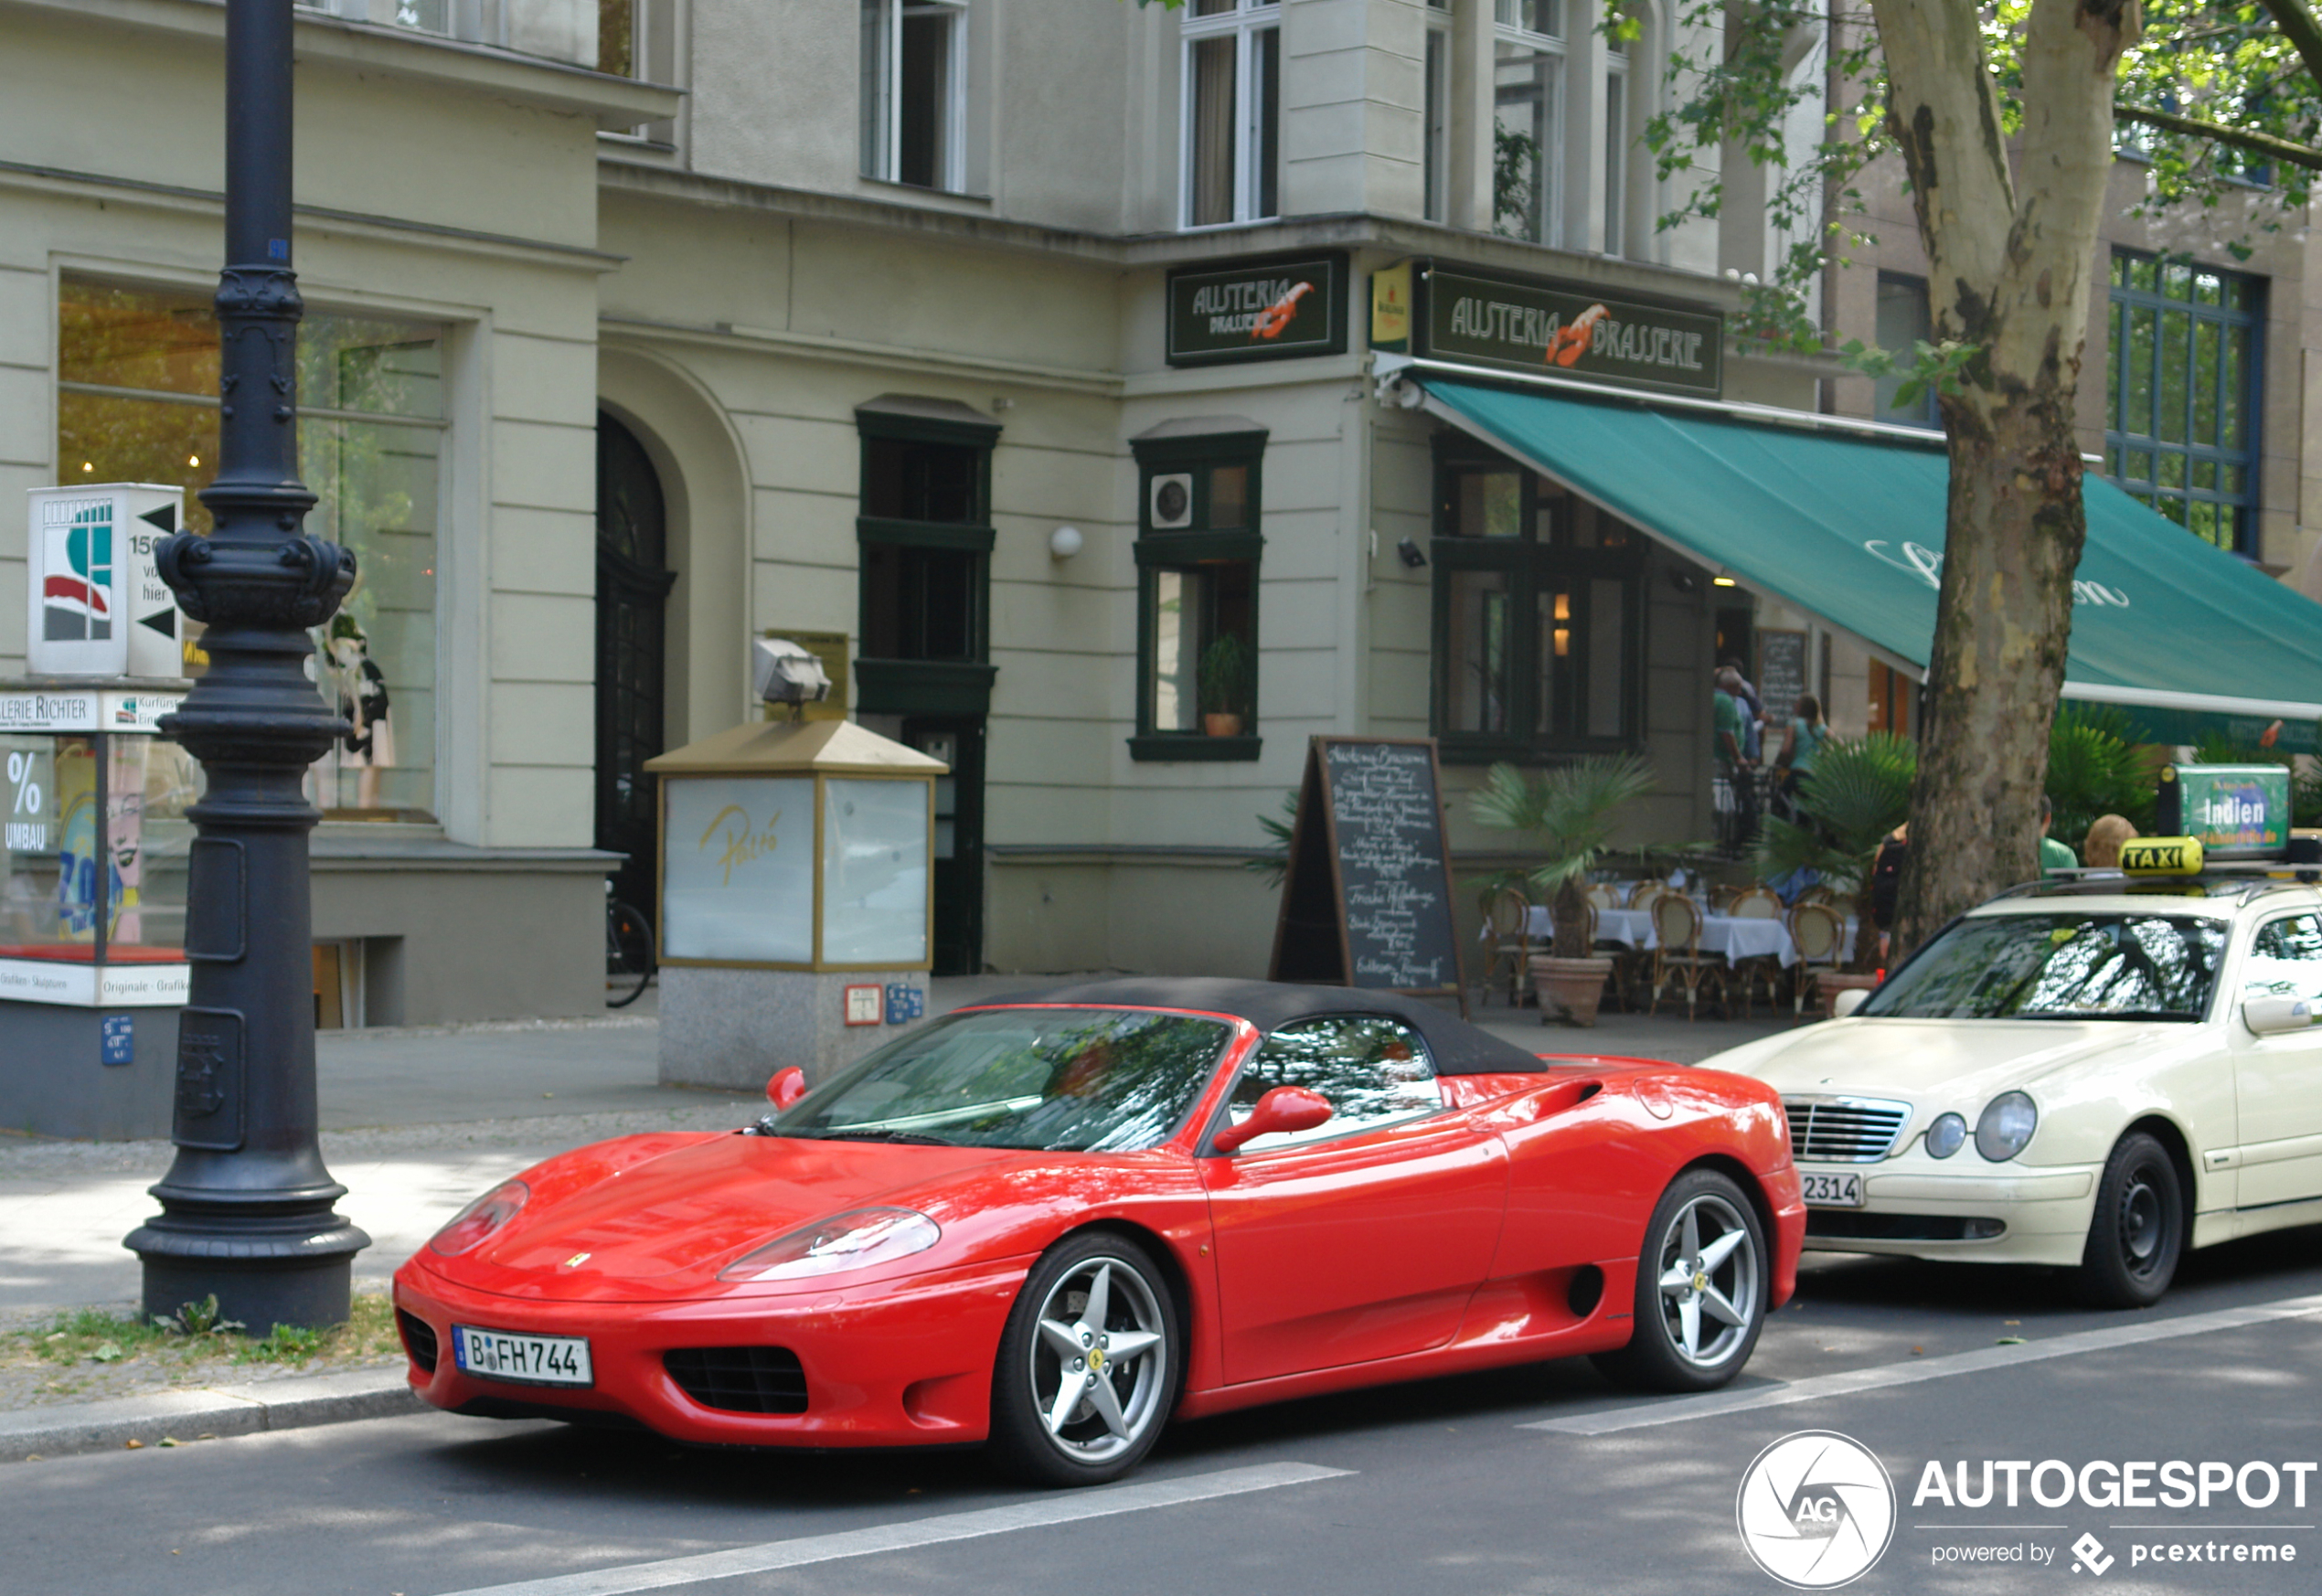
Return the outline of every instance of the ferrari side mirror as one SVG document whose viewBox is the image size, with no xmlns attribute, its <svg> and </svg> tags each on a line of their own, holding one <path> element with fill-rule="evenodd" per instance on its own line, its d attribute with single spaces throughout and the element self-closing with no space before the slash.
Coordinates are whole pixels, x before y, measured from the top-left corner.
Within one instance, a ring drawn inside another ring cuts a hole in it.
<svg viewBox="0 0 2322 1596">
<path fill-rule="evenodd" d="M 776 1072 L 768 1082 L 765 1094 L 778 1111 L 786 1110 L 806 1096 L 808 1088 L 804 1070 L 793 1065 Z"/>
<path fill-rule="evenodd" d="M 1831 1002 L 1830 1010 L 1833 1018 L 1842 1018 L 1852 1015 L 1868 1001 L 1869 994 L 1860 988 L 1848 988 L 1838 992 Z"/>
<path fill-rule="evenodd" d="M 1260 1135 L 1309 1131 L 1324 1123 L 1332 1114 L 1331 1105 L 1319 1093 L 1302 1088 L 1283 1085 L 1264 1092 L 1248 1117 L 1216 1133 L 1210 1143 L 1219 1154 L 1230 1154 Z"/>
<path fill-rule="evenodd" d="M 2252 1033 L 2260 1037 L 2303 1030 L 2315 1024 L 2314 1005 L 2306 1000 L 2284 996 L 2249 998 L 2241 1005 L 2243 1023 Z"/>
</svg>

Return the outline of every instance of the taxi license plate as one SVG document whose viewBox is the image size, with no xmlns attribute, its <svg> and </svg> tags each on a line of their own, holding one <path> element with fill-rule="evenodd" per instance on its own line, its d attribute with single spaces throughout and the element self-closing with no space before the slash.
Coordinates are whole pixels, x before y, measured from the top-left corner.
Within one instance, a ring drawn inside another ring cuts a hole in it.
<svg viewBox="0 0 2322 1596">
<path fill-rule="evenodd" d="M 1803 1200 L 1811 1207 L 1861 1208 L 1865 1203 L 1862 1177 L 1858 1174 L 1819 1174 L 1801 1173 Z"/>
<path fill-rule="evenodd" d="M 514 1383 L 589 1387 L 593 1381 L 589 1345 L 586 1338 L 540 1335 L 453 1325 L 452 1340 L 459 1369 L 477 1378 Z"/>
</svg>

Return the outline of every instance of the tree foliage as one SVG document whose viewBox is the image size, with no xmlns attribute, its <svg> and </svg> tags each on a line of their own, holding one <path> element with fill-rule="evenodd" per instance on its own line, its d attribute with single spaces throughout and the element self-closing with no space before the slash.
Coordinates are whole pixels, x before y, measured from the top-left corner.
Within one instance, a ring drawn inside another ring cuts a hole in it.
<svg viewBox="0 0 2322 1596">
<path fill-rule="evenodd" d="M 1853 964 L 1868 969 L 1877 940 L 1869 911 L 1868 894 L 1872 866 L 1881 842 L 1907 819 L 1918 753 L 1915 743 L 1890 732 L 1873 732 L 1861 739 L 1831 739 L 1817 751 L 1812 769 L 1798 780 L 1799 824 L 1773 814 L 1763 821 L 1757 854 L 1759 872 L 1769 880 L 1804 868 L 1815 871 L 1832 890 L 1850 898 L 1858 929 Z"/>
<path fill-rule="evenodd" d="M 1556 956 L 1582 957 L 1588 953 L 1581 931 L 1587 874 L 1612 847 L 1612 836 L 1623 812 L 1651 793 L 1656 783 L 1653 766 L 1639 754 L 1589 755 L 1532 776 L 1507 763 L 1494 764 L 1470 799 L 1471 814 L 1481 826 L 1526 834 L 1536 840 L 1541 855 L 1527 874 L 1533 888 L 1554 899 Z"/>
</svg>

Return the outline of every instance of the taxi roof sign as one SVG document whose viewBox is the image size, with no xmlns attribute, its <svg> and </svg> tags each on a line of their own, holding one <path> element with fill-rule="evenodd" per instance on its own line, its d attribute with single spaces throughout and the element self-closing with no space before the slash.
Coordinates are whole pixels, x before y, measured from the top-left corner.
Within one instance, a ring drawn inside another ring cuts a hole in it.
<svg viewBox="0 0 2322 1596">
<path fill-rule="evenodd" d="M 2190 835 L 2134 838 L 2122 845 L 2118 865 L 2124 875 L 2138 877 L 2200 875 L 2205 865 L 2205 848 L 2200 839 Z"/>
</svg>

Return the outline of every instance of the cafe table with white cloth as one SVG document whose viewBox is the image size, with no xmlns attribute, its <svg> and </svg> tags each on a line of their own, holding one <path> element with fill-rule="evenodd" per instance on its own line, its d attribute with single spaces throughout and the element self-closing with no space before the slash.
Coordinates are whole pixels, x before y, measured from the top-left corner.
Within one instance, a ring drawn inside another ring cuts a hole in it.
<svg viewBox="0 0 2322 1596">
<path fill-rule="evenodd" d="M 1703 913 L 1699 946 L 1705 952 L 1723 954 L 1731 967 L 1749 958 L 1774 956 L 1784 968 L 1798 963 L 1798 954 L 1784 920 L 1767 917 L 1744 917 Z M 1640 950 L 1651 950 L 1659 945 L 1649 909 L 1598 909 L 1597 939 Z M 1544 942 L 1554 934 L 1550 908 L 1535 905 L 1527 917 L 1527 935 L 1535 942 Z M 1856 921 L 1846 918 L 1844 947 L 1852 945 Z"/>
</svg>

